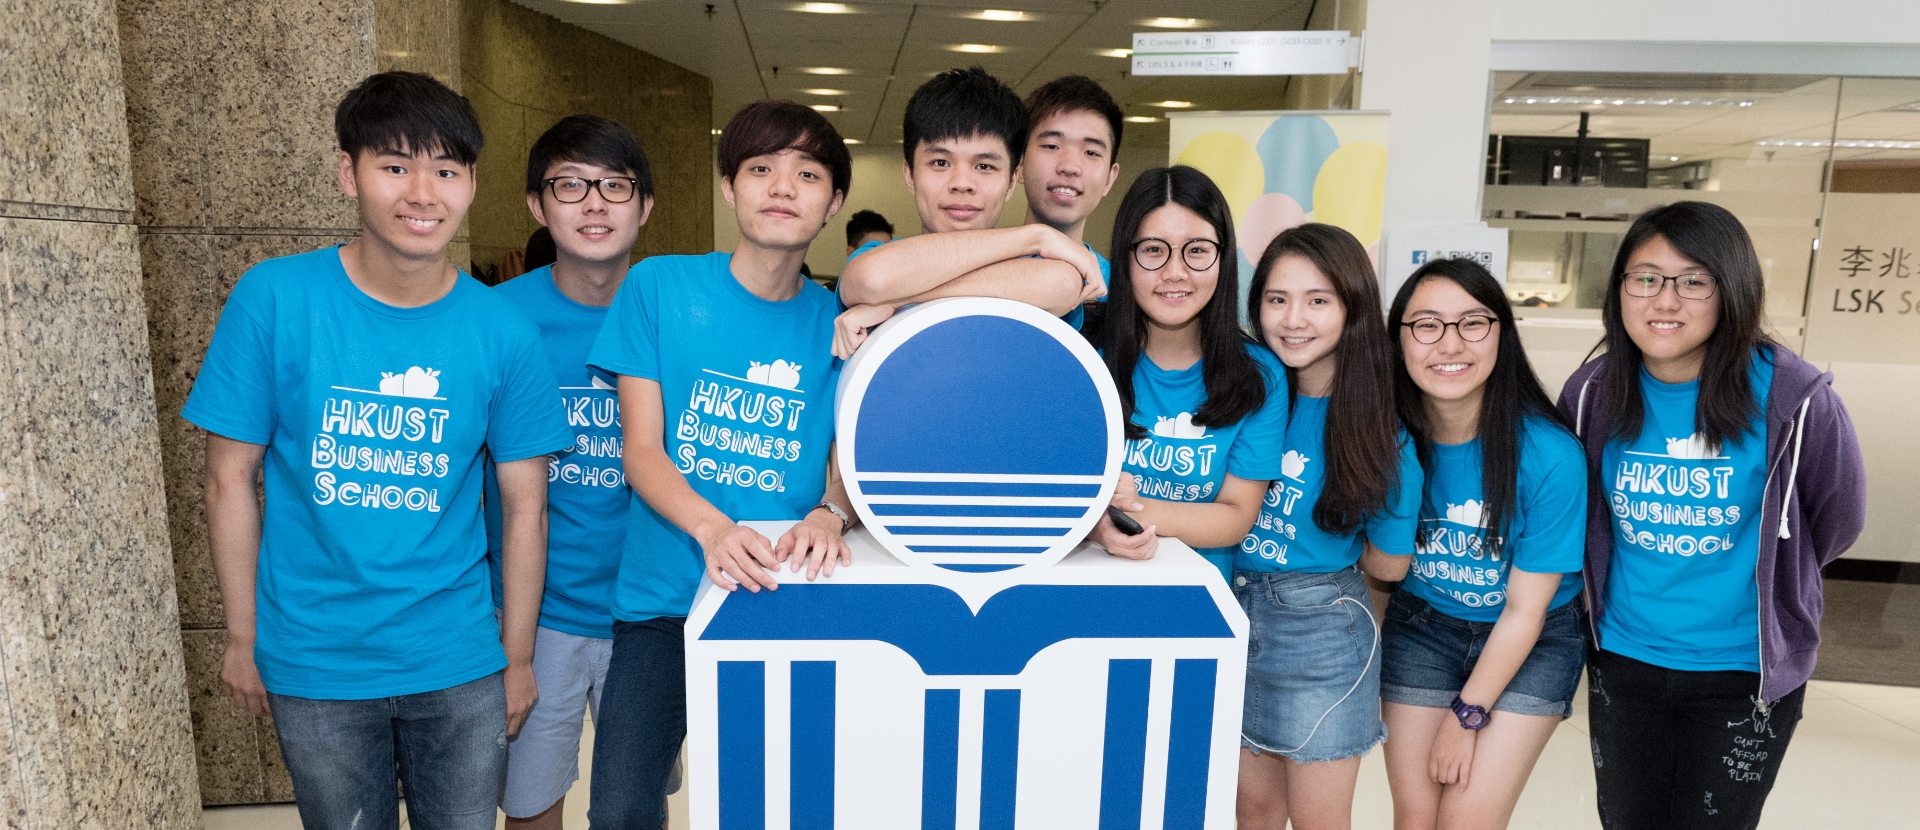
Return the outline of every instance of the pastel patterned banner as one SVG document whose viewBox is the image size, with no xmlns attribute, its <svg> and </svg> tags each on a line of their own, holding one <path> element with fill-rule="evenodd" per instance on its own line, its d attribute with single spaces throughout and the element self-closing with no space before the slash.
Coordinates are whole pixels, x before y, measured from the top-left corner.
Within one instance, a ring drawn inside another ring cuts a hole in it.
<svg viewBox="0 0 1920 830">
<path fill-rule="evenodd" d="M 1252 280 L 1252 268 L 1268 244 L 1282 231 L 1311 221 L 1334 225 L 1349 231 L 1366 247 L 1378 268 L 1386 174 L 1388 115 L 1383 112 L 1304 112 L 1178 113 L 1170 115 L 1170 163 L 1190 165 L 1208 174 L 1222 190 L 1233 212 L 1242 271 L 1240 309 Z"/>
</svg>

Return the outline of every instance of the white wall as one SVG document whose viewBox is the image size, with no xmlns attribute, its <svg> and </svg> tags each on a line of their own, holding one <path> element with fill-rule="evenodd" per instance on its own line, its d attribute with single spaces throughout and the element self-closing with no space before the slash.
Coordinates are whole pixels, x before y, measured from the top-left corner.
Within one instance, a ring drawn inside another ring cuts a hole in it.
<svg viewBox="0 0 1920 830">
<path fill-rule="evenodd" d="M 1618 0 L 1604 5 L 1572 0 L 1369 0 L 1360 108 L 1392 113 L 1384 222 L 1387 227 L 1479 221 L 1489 103 L 1489 78 L 1497 43 L 1538 55 L 1559 53 L 1555 68 L 1576 71 L 1788 72 L 1814 74 L 1920 75 L 1911 45 L 1920 43 L 1920 3 L 1913 0 Z M 1833 363 L 1836 388 L 1847 402 L 1869 463 L 1869 527 L 1849 557 L 1920 562 L 1920 469 L 1913 465 L 1912 413 L 1920 408 L 1920 366 Z M 1597 334 L 1574 321 L 1529 320 L 1522 328 L 1537 368 L 1550 385 L 1572 371 Z M 1717 202 L 1751 189 L 1776 191 L 1788 184 L 1767 169 L 1723 169 Z M 1776 246 L 1778 257 L 1797 260 L 1803 249 L 1798 237 Z M 1776 315 L 1798 304 L 1797 280 L 1789 289 Z M 1808 44 L 1877 44 L 1841 50 Z M 1570 65 L 1590 57 L 1605 65 Z M 1658 44 L 1688 42 L 1686 48 Z"/>
</svg>

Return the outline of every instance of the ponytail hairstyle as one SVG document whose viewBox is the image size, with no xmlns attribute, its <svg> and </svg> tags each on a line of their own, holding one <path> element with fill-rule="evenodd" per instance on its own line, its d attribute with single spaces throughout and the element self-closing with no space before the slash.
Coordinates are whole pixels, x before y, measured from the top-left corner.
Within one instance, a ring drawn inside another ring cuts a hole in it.
<svg viewBox="0 0 1920 830">
<path fill-rule="evenodd" d="M 1262 345 L 1268 341 L 1259 316 L 1266 283 L 1282 256 L 1298 256 L 1307 259 L 1331 282 L 1345 312 L 1344 328 L 1332 356 L 1336 362 L 1325 426 L 1326 483 L 1312 513 L 1316 525 L 1327 533 L 1345 535 L 1356 531 L 1367 517 L 1384 512 L 1399 481 L 1400 427 L 1395 414 L 1392 368 L 1393 349 L 1383 321 L 1379 287 L 1369 256 L 1356 238 L 1344 230 L 1328 224 L 1310 223 L 1282 231 L 1268 246 L 1256 266 L 1256 282 L 1248 293 L 1247 314 Z M 1296 370 L 1287 366 L 1290 412 L 1297 400 Z"/>
<path fill-rule="evenodd" d="M 1526 422 L 1531 418 L 1573 437 L 1527 359 L 1509 301 L 1497 280 L 1484 267 L 1468 259 L 1441 259 L 1428 262 L 1413 273 L 1397 292 L 1387 318 L 1396 331 L 1404 321 L 1408 306 L 1419 285 L 1438 280 L 1450 280 L 1496 317 L 1498 328 L 1496 361 L 1484 385 L 1478 418 L 1478 432 L 1482 456 L 1483 548 L 1493 557 L 1500 555 L 1518 504 L 1518 481 Z M 1398 411 L 1425 468 L 1432 471 L 1434 462 L 1433 428 L 1422 392 L 1406 367 L 1402 338 L 1392 338 Z"/>
<path fill-rule="evenodd" d="M 1136 406 L 1133 377 L 1148 331 L 1148 320 L 1133 295 L 1133 242 L 1148 215 L 1165 205 L 1177 205 L 1208 221 L 1219 239 L 1218 276 L 1212 297 L 1198 314 L 1206 400 L 1192 418 L 1195 424 L 1217 428 L 1236 423 L 1263 405 L 1268 391 L 1260 366 L 1247 350 L 1247 339 L 1237 320 L 1238 279 L 1233 224 L 1225 197 L 1211 179 L 1194 167 L 1176 166 L 1147 169 L 1134 181 L 1118 207 L 1110 248 L 1111 280 L 1109 291 L 1104 358 L 1119 395 L 1127 439 L 1145 438 L 1147 429 L 1131 421 Z M 1183 240 L 1168 240 L 1173 245 L 1183 245 Z M 1171 257 L 1182 255 L 1177 247 Z"/>
<path fill-rule="evenodd" d="M 1763 332 L 1764 278 L 1753 244 L 1742 223 L 1723 207 L 1699 201 L 1683 201 L 1649 209 L 1635 220 L 1624 237 L 1611 270 L 1602 316 L 1605 331 L 1602 382 L 1606 407 L 1601 413 L 1612 426 L 1612 437 L 1630 439 L 1639 435 L 1645 418 L 1640 377 L 1643 365 L 1643 355 L 1624 327 L 1621 296 L 1625 273 L 1638 249 L 1655 237 L 1662 238 L 1682 255 L 1702 265 L 1717 283 L 1713 299 L 1719 306 L 1719 319 L 1705 345 L 1694 428 L 1716 449 L 1752 430 L 1759 408 L 1748 371 L 1758 346 L 1774 342 Z"/>
</svg>

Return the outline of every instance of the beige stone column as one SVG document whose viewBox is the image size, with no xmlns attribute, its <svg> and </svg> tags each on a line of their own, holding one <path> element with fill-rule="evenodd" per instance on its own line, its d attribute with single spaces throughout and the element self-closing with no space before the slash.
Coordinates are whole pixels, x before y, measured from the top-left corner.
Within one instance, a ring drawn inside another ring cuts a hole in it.
<svg viewBox="0 0 1920 830">
<path fill-rule="evenodd" d="M 160 449 L 134 218 L 126 117 L 112 0 L 30 0 L 0 5 L 0 218 L 0 820 L 9 828 L 44 830 L 199 827 L 199 813 L 162 484 Z"/>
<path fill-rule="evenodd" d="M 218 676 L 226 640 L 224 613 L 208 545 L 204 508 L 204 433 L 179 416 L 228 293 L 248 268 L 259 261 L 347 241 L 359 226 L 353 204 L 337 189 L 332 114 L 340 96 L 375 69 L 374 5 L 366 0 L 260 3 L 219 0 L 119 0 L 118 15 L 132 161 L 130 174 L 154 370 L 154 383 L 181 628 L 199 771 L 198 795 L 207 805 L 292 800 L 292 790 L 269 720 L 251 715 L 220 693 Z"/>
</svg>

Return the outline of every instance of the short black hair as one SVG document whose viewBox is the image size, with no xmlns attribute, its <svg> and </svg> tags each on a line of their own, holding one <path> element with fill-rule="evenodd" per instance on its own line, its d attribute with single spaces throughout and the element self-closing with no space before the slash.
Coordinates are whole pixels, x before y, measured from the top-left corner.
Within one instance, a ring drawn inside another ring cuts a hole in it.
<svg viewBox="0 0 1920 830">
<path fill-rule="evenodd" d="M 810 107 L 786 100 L 762 100 L 748 104 L 735 114 L 723 129 L 716 154 L 722 179 L 732 180 L 743 163 L 751 158 L 792 149 L 802 152 L 828 168 L 833 189 L 843 194 L 849 193 L 851 178 L 851 159 L 843 138 L 831 122 Z"/>
<path fill-rule="evenodd" d="M 342 98 L 335 112 L 335 128 L 339 148 L 357 160 L 362 151 L 391 152 L 409 156 L 423 152 L 431 156 L 444 156 L 470 167 L 477 161 L 485 141 L 476 113 L 467 99 L 429 75 L 393 70 L 369 76 Z"/>
<path fill-rule="evenodd" d="M 636 189 L 641 195 L 652 196 L 654 191 L 649 162 L 639 139 L 621 123 L 595 115 L 575 114 L 562 119 L 538 138 L 529 151 L 527 174 L 527 191 L 532 194 L 543 190 L 547 171 L 555 164 L 570 162 L 589 164 L 629 174 L 636 180 Z"/>
<path fill-rule="evenodd" d="M 1029 122 L 1026 107 L 1013 90 L 978 66 L 964 69 L 951 69 L 937 75 L 918 88 L 907 102 L 903 124 L 903 148 L 906 160 L 911 165 L 919 143 L 982 135 L 1002 138 L 1009 151 L 1009 174 L 1021 162 L 1028 136 Z"/>
<path fill-rule="evenodd" d="M 1079 75 L 1069 75 L 1053 80 L 1033 91 L 1025 101 L 1030 125 L 1036 127 L 1045 119 L 1064 112 L 1091 111 L 1103 117 L 1110 127 L 1112 146 L 1108 148 L 1109 160 L 1116 162 L 1123 132 L 1124 114 L 1109 92 L 1093 79 Z"/>
<path fill-rule="evenodd" d="M 846 228 L 847 242 L 849 246 L 856 245 L 861 238 L 875 232 L 884 232 L 890 237 L 895 234 L 895 228 L 884 216 L 872 210 L 863 209 L 853 214 L 848 221 Z"/>
</svg>

